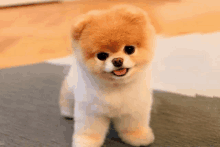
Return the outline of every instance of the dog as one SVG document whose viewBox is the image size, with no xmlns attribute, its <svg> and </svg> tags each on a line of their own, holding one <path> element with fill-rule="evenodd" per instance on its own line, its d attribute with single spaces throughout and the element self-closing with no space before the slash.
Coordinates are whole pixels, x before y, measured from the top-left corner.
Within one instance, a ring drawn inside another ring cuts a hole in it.
<svg viewBox="0 0 220 147">
<path fill-rule="evenodd" d="M 142 146 L 151 144 L 154 140 L 154 135 L 150 125 L 150 118 L 152 102 L 153 102 L 152 93 L 150 85 L 151 81 L 151 63 L 154 55 L 155 37 L 155 30 L 146 11 L 138 7 L 125 4 L 121 4 L 105 10 L 93 10 L 76 18 L 72 28 L 71 35 L 73 54 L 73 63 L 69 73 L 64 79 L 60 94 L 60 107 L 62 116 L 73 117 L 75 122 L 73 136 L 72 147 L 100 147 L 104 142 L 110 122 L 112 121 L 121 139 L 125 142 L 134 146 Z"/>
</svg>

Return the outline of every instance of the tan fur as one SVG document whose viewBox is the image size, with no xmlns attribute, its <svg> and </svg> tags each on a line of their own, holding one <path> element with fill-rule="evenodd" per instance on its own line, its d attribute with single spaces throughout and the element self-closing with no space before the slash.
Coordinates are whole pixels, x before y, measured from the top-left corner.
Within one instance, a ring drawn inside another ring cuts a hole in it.
<svg viewBox="0 0 220 147">
<path fill-rule="evenodd" d="M 75 109 L 74 115 L 75 123 L 72 147 L 100 147 L 103 143 L 111 118 L 114 123 L 120 137 L 126 142 L 134 146 L 147 145 L 153 142 L 154 138 L 153 132 L 149 126 L 152 101 L 152 96 L 150 88 L 151 72 L 151 63 L 154 52 L 155 31 L 146 12 L 140 8 L 129 5 L 119 5 L 107 10 L 100 11 L 96 10 L 80 16 L 76 20 L 71 33 L 74 58 L 73 73 L 67 77 L 73 76 L 73 83 L 75 99 Z M 113 71 L 118 69 L 111 63 L 114 58 L 123 58 L 123 68 L 129 69 L 125 76 L 119 77 L 112 74 Z M 124 46 L 135 46 L 135 52 L 129 55 L 125 53 Z M 102 61 L 97 58 L 97 54 L 101 52 L 109 53 L 109 57 Z M 68 102 L 60 101 L 64 106 Z"/>
<path fill-rule="evenodd" d="M 65 78 L 64 80 L 61 87 L 60 94 L 59 105 L 61 110 L 61 114 L 66 117 L 71 117 L 73 116 L 74 108 L 74 100 L 72 99 L 70 99 L 70 97 L 74 97 L 72 92 L 68 90 L 68 86 L 67 81 Z"/>
<path fill-rule="evenodd" d="M 102 11 L 92 11 L 76 19 L 76 24 L 73 26 L 72 35 L 73 40 L 77 41 L 77 44 L 81 47 L 83 54 L 82 54 L 85 64 L 87 64 L 90 69 L 95 74 L 100 74 L 100 68 L 96 61 L 95 57 L 98 52 L 105 51 L 109 52 L 111 54 L 117 53 L 120 54 L 118 51 L 126 45 L 135 45 L 138 49 L 138 53 L 134 56 L 132 55 L 130 56 L 131 60 L 140 65 L 134 72 L 140 70 L 142 65 L 144 65 L 152 60 L 154 51 L 153 52 L 154 46 L 154 39 L 155 31 L 146 12 L 139 8 L 128 5 L 119 5 L 110 10 Z M 110 77 L 106 77 L 103 73 L 102 77 L 107 79 Z M 98 67 L 98 71 L 96 68 L 93 67 Z"/>
<path fill-rule="evenodd" d="M 107 10 L 106 12 L 99 11 L 95 11 L 95 13 L 91 12 L 86 15 L 81 16 L 77 23 L 73 26 L 72 35 L 73 39 L 79 40 L 81 46 L 84 53 L 85 51 L 84 58 L 87 59 L 94 58 L 96 52 L 104 51 L 108 51 L 114 53 L 118 51 L 122 46 L 127 45 L 131 45 L 135 44 L 139 48 L 140 54 L 136 58 L 140 58 L 145 61 L 151 61 L 153 53 L 152 55 L 153 44 L 152 40 L 155 32 L 153 27 L 147 14 L 144 10 L 140 9 L 128 5 L 125 7 L 121 7 L 119 6 L 114 9 Z M 128 13 L 124 13 L 125 10 Z M 144 53 L 146 56 L 142 56 Z"/>
</svg>

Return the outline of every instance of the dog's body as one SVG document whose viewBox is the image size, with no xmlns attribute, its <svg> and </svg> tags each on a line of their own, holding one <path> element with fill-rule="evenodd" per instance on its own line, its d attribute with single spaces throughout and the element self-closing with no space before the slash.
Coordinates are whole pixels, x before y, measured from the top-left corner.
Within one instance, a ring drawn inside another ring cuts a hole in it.
<svg viewBox="0 0 220 147">
<path fill-rule="evenodd" d="M 149 21 L 147 14 L 142 10 L 133 6 L 123 5 L 106 11 L 93 11 L 81 17 L 73 28 L 72 36 L 74 53 L 73 64 L 69 74 L 64 81 L 61 93 L 60 105 L 62 114 L 68 116 L 72 116 L 71 109 L 64 111 L 64 107 L 71 108 L 69 100 L 65 95 L 72 95 L 69 93 L 74 93 L 74 112 L 73 116 L 75 121 L 74 128 L 73 140 L 72 147 L 101 147 L 109 127 L 110 119 L 112 119 L 120 137 L 126 142 L 134 146 L 147 145 L 153 142 L 154 136 L 152 131 L 149 125 L 150 121 L 150 114 L 152 102 L 152 97 L 150 88 L 151 72 L 151 62 L 153 54 L 153 43 L 155 32 Z M 65 89 L 70 87 L 69 91 Z"/>
</svg>

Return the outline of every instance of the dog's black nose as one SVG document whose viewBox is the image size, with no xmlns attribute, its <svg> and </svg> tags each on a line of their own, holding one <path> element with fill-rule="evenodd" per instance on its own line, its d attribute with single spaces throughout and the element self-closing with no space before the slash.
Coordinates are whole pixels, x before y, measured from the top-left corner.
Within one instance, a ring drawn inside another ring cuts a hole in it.
<svg viewBox="0 0 220 147">
<path fill-rule="evenodd" d="M 121 57 L 117 58 L 114 58 L 112 61 L 113 65 L 116 67 L 121 67 L 123 64 L 123 58 L 119 58 Z"/>
</svg>

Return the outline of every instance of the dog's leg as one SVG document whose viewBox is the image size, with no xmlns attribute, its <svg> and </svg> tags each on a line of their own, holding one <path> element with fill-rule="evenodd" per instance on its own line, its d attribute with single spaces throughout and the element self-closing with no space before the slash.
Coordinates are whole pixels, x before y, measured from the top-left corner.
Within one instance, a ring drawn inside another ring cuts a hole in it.
<svg viewBox="0 0 220 147">
<path fill-rule="evenodd" d="M 72 147 L 101 147 L 101 146 L 104 142 L 106 134 L 107 133 L 110 121 L 110 119 L 106 117 L 98 116 L 81 116 L 81 119 L 76 119 L 78 118 L 74 117 L 75 122 L 74 127 L 74 131 L 73 138 Z"/>
<path fill-rule="evenodd" d="M 145 116 L 141 114 L 139 117 L 130 115 L 123 116 L 119 118 L 117 118 L 113 120 L 115 127 L 118 132 L 121 139 L 125 142 L 134 146 L 145 146 L 150 144 L 153 143 L 154 139 L 154 135 L 149 125 L 149 116 Z"/>
<path fill-rule="evenodd" d="M 70 118 L 73 118 L 74 104 L 74 94 L 70 91 L 68 89 L 67 80 L 65 79 L 62 84 L 62 86 L 60 92 L 59 107 L 60 105 L 60 112 L 62 116 Z"/>
</svg>

